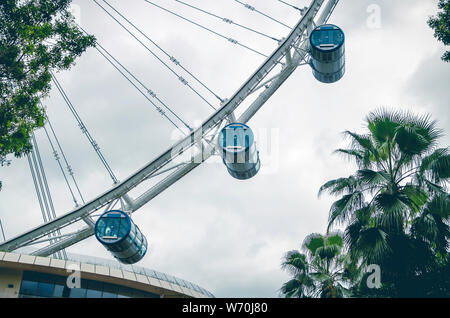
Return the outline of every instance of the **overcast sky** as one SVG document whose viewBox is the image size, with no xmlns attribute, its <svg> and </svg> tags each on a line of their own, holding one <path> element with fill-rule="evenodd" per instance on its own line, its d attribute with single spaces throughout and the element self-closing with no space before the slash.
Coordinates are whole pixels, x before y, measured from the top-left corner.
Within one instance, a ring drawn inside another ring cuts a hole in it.
<svg viewBox="0 0 450 318">
<path fill-rule="evenodd" d="M 350 175 L 356 167 L 331 152 L 346 145 L 341 133 L 345 130 L 365 132 L 364 119 L 369 112 L 382 106 L 413 111 L 418 114 L 429 113 L 448 134 L 442 140 L 442 146 L 448 146 L 450 139 L 449 99 L 450 65 L 439 60 L 445 49 L 434 37 L 426 22 L 429 16 L 436 13 L 438 1 L 410 0 L 341 0 L 329 22 L 339 25 L 346 34 L 346 74 L 342 80 L 332 85 L 321 84 L 314 79 L 308 66 L 299 67 L 249 123 L 264 149 L 264 134 L 268 132 L 272 139 L 270 151 L 261 152 L 262 167 L 257 176 L 247 181 L 234 180 L 216 157 L 197 168 L 134 214 L 133 218 L 149 241 L 149 251 L 139 265 L 165 272 L 196 283 L 220 297 L 278 297 L 280 287 L 291 277 L 280 269 L 281 259 L 287 251 L 298 248 L 306 235 L 314 232 L 325 233 L 332 196 L 317 197 L 318 188 L 328 180 Z M 110 65 L 93 49 L 89 49 L 72 70 L 56 75 L 119 179 L 123 180 L 173 144 L 173 127 Z M 166 13 L 141 0 L 110 2 L 223 98 L 229 98 L 265 59 Z M 90 0 L 75 0 L 75 11 L 82 26 L 176 111 L 192 126 L 197 126 L 212 112 L 211 108 L 184 86 L 117 24 Z M 59 95 L 55 90 L 45 103 L 51 121 L 73 168 L 85 199 L 92 199 L 112 186 L 112 182 Z M 0 168 L 3 189 L 0 193 L 0 216 L 8 239 L 43 223 L 26 159 L 14 159 L 11 166 Z M 185 0 L 187 2 L 279 38 L 288 35 L 288 29 L 246 9 L 232 0 Z M 197 13 L 172 0 L 154 0 L 159 4 L 166 6 L 266 54 L 275 50 L 276 42 Z M 73 208 L 73 203 L 43 131 L 37 131 L 37 137 L 57 212 L 60 216 Z M 299 20 L 298 12 L 274 0 L 245 0 L 249 4 L 292 26 Z M 69 252 L 109 258 L 113 257 L 92 237 L 69 248 Z M 308 6 L 309 0 L 290 1 L 297 6 Z M 215 106 L 218 102 L 201 90 Z M 374 19 L 379 9 L 380 20 Z"/>
</svg>

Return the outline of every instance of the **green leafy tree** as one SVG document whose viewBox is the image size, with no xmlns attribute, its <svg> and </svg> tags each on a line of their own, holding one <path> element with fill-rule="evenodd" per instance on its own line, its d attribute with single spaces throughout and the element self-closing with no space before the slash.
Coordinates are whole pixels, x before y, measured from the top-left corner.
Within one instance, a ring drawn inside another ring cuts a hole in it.
<svg viewBox="0 0 450 318">
<path fill-rule="evenodd" d="M 355 162 L 358 167 L 356 173 L 348 177 L 329 181 L 321 187 L 319 194 L 325 191 L 340 198 L 332 204 L 330 211 L 328 229 L 337 224 L 346 224 L 345 241 L 352 256 L 361 259 L 364 264 L 377 264 L 381 267 L 383 291 L 373 291 L 377 295 L 400 297 L 437 295 L 445 289 L 449 293 L 448 285 L 434 288 L 432 284 L 437 284 L 436 274 L 448 268 L 449 257 L 448 253 L 450 236 L 449 224 L 450 218 L 450 203 L 447 189 L 450 176 L 450 154 L 448 148 L 437 148 L 438 140 L 443 133 L 428 116 L 416 116 L 410 113 L 390 111 L 382 109 L 369 114 L 367 118 L 368 133 L 362 134 L 346 131 L 345 135 L 351 139 L 351 148 L 335 150 Z"/>
<path fill-rule="evenodd" d="M 294 277 L 284 284 L 280 290 L 281 294 L 288 298 L 296 297 L 307 298 L 311 297 L 330 298 L 341 298 L 349 295 L 348 287 L 346 287 L 347 282 L 351 281 L 351 262 L 349 256 L 343 252 L 343 238 L 341 234 L 337 233 L 331 233 L 327 235 L 315 234 L 315 233 L 308 236 L 302 244 L 302 248 L 306 253 L 302 253 L 296 250 L 289 251 L 284 257 L 282 264 L 282 269 L 287 271 Z"/>
<path fill-rule="evenodd" d="M 31 150 L 30 137 L 31 133 L 35 128 L 44 126 L 45 111 L 40 105 L 39 101 L 49 93 L 51 77 L 50 70 L 68 70 L 74 63 L 76 58 L 80 56 L 87 48 L 94 45 L 96 39 L 91 36 L 86 36 L 73 24 L 73 17 L 69 10 L 70 0 L 1 0 L 0 5 L 0 152 L 0 165 L 10 164 L 6 157 L 10 153 L 18 157 Z"/>
<path fill-rule="evenodd" d="M 428 21 L 428 25 L 434 30 L 434 35 L 438 40 L 442 42 L 446 45 L 450 45 L 450 0 L 440 0 L 438 6 L 442 11 L 438 12 L 437 17 L 430 17 Z M 442 57 L 442 61 L 450 62 L 450 51 L 446 51 Z"/>
</svg>

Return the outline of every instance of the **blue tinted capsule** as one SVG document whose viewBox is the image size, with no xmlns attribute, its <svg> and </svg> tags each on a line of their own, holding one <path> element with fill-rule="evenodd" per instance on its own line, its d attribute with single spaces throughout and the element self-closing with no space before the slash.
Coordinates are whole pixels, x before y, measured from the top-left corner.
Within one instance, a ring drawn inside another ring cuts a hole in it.
<svg viewBox="0 0 450 318">
<path fill-rule="evenodd" d="M 313 74 L 318 81 L 325 83 L 333 83 L 339 80 L 344 76 L 345 70 L 345 36 L 343 31 L 337 26 L 330 24 L 326 24 L 317 27 L 312 32 L 310 36 L 311 58 L 311 65 L 313 72 Z"/>
<path fill-rule="evenodd" d="M 221 152 L 223 161 L 230 175 L 237 179 L 243 180 L 248 179 L 256 175 L 259 170 L 260 166 L 259 152 L 257 151 L 253 133 L 251 129 L 247 125 L 239 123 L 233 123 L 223 128 L 218 137 L 218 146 Z"/>
<path fill-rule="evenodd" d="M 129 215 L 122 211 L 118 210 L 112 210 L 106 212 L 100 216 L 95 225 L 95 235 L 98 241 L 109 250 L 118 261 L 125 264 L 132 264 L 137 262 L 145 256 L 148 244 L 146 238 L 139 229 L 137 225 L 134 224 Z"/>
</svg>

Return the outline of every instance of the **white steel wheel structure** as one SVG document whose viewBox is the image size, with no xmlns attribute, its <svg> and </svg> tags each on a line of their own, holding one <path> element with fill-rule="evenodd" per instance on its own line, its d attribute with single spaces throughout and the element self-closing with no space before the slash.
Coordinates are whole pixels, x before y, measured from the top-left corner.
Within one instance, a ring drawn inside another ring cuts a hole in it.
<svg viewBox="0 0 450 318">
<path fill-rule="evenodd" d="M 48 256 L 53 254 L 94 235 L 95 222 L 94 215 L 108 211 L 115 201 L 120 200 L 124 202 L 124 210 L 130 214 L 136 211 L 191 171 L 200 165 L 217 152 L 217 143 L 213 142 L 221 130 L 230 123 L 239 123 L 246 124 L 265 103 L 300 65 L 307 65 L 310 47 L 309 35 L 316 26 L 326 23 L 340 0 L 312 0 L 308 8 L 302 11 L 302 16 L 286 37 L 280 41 L 278 46 L 266 59 L 261 65 L 240 87 L 229 99 L 224 100 L 220 107 L 197 128 L 191 131 L 188 135 L 152 160 L 143 167 L 93 199 L 54 219 L 0 244 L 0 251 L 9 252 L 31 245 L 49 242 L 46 246 L 39 248 L 30 254 L 37 256 Z M 143 182 L 153 177 L 162 175 L 163 179 L 157 182 L 138 197 L 132 198 L 128 193 Z M 234 112 L 248 96 L 260 92 L 256 99 L 236 118 Z M 73 233 L 62 235 L 58 234 L 63 228 L 76 223 L 83 225 L 81 229 Z M 176 159 L 187 153 L 193 154 L 187 162 L 177 163 Z M 279 65 L 283 65 L 281 71 L 275 74 L 273 70 Z"/>
</svg>

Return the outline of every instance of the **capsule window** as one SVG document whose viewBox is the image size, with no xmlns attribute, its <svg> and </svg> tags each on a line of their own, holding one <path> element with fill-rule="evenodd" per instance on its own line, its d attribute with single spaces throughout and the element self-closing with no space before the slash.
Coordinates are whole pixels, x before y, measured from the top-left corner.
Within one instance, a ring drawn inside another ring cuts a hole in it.
<svg viewBox="0 0 450 318">
<path fill-rule="evenodd" d="M 135 226 L 133 226 L 130 232 L 128 237 L 129 237 L 132 242 L 134 240 L 136 235 L 135 232 L 136 234 L 136 230 Z"/>
<path fill-rule="evenodd" d="M 109 246 L 108 249 L 112 252 L 121 252 L 123 249 L 124 248 L 120 245 L 111 245 L 113 246 Z"/>
<path fill-rule="evenodd" d="M 119 233 L 119 230 L 120 222 L 119 218 L 109 218 L 104 221 L 105 225 L 104 229 L 101 233 L 103 237 L 112 238 L 117 238 Z"/>
<path fill-rule="evenodd" d="M 128 221 L 124 218 L 121 218 L 120 221 L 120 225 L 119 236 L 122 237 L 126 236 L 128 231 L 129 227 Z"/>
<path fill-rule="evenodd" d="M 97 230 L 99 234 L 103 234 L 105 231 L 105 229 L 106 223 L 104 218 L 101 218 L 98 222 L 97 226 Z"/>
<path fill-rule="evenodd" d="M 126 240 L 129 244 L 132 244 L 133 240 L 131 237 L 131 235 L 129 235 Z"/>
</svg>

